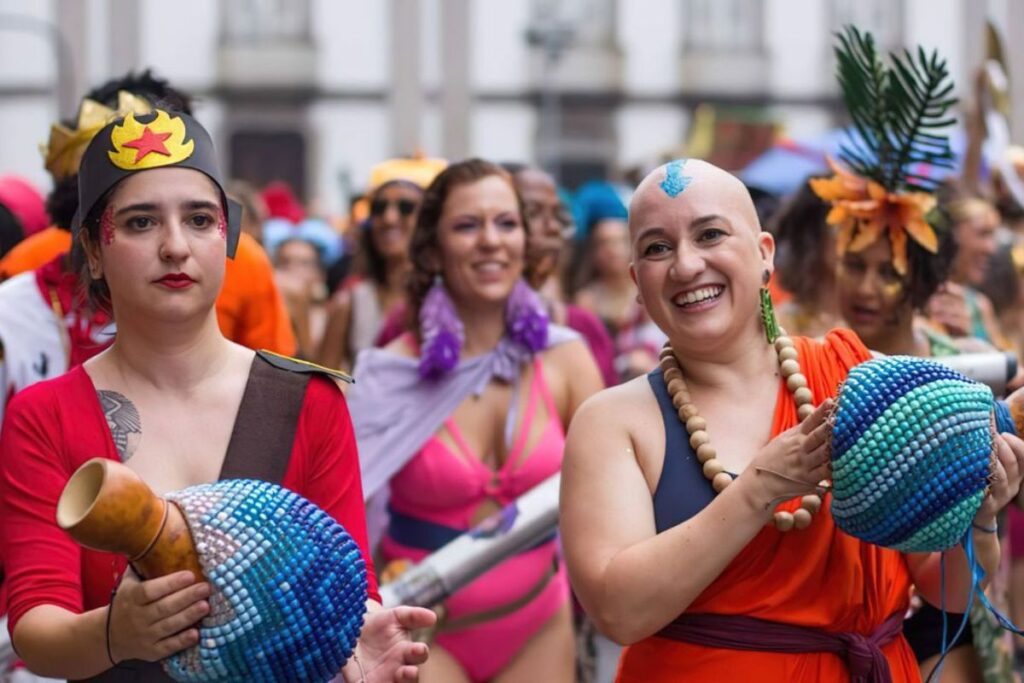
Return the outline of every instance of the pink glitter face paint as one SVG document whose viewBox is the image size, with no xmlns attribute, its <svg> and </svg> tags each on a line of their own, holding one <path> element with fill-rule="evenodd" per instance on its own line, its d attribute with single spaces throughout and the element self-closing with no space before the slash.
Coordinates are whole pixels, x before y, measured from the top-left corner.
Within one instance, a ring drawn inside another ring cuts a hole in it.
<svg viewBox="0 0 1024 683">
<path fill-rule="evenodd" d="M 219 210 L 217 217 L 217 229 L 219 234 L 222 239 L 227 240 L 227 224 L 225 216 L 223 210 Z"/>
<path fill-rule="evenodd" d="M 114 214 L 114 207 L 112 204 L 107 206 L 100 219 L 100 226 L 101 238 L 103 245 L 109 246 L 114 242 L 115 232 L 115 226 L 113 218 Z"/>
</svg>

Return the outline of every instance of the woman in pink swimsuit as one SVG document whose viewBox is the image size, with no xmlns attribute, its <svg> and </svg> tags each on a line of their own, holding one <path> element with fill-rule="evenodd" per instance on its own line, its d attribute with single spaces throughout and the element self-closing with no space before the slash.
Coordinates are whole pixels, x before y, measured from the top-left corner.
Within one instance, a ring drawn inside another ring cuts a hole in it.
<svg viewBox="0 0 1024 683">
<path fill-rule="evenodd" d="M 378 551 L 385 561 L 417 561 L 561 470 L 565 427 L 579 404 L 603 385 L 587 346 L 571 331 L 548 323 L 544 307 L 523 279 L 526 240 L 521 203 L 508 174 L 492 163 L 471 159 L 447 168 L 427 189 L 412 241 L 413 276 L 410 291 L 412 318 L 409 333 L 359 359 L 351 402 L 369 495 L 378 488 L 389 493 L 389 521 Z M 574 681 L 574 650 L 567 580 L 555 535 L 499 565 L 457 592 L 446 604 L 422 681 L 474 681 Z"/>
</svg>

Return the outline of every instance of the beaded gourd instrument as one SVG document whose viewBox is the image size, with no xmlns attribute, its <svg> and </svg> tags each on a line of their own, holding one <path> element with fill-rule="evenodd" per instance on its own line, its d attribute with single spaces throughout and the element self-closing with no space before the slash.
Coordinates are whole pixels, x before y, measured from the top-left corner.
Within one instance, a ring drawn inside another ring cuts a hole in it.
<svg viewBox="0 0 1024 683">
<path fill-rule="evenodd" d="M 367 595 L 366 568 L 358 546 L 340 524 L 314 504 L 280 486 L 253 480 L 229 480 L 187 488 L 166 496 L 180 507 L 187 520 L 206 579 L 211 583 L 210 612 L 201 622 L 199 643 L 163 661 L 166 673 L 177 681 L 326 681 L 333 678 L 352 654 L 362 627 Z"/>
<path fill-rule="evenodd" d="M 871 360 L 853 368 L 839 392 L 831 438 L 832 478 L 832 515 L 838 528 L 862 540 L 906 552 L 946 551 L 964 539 L 986 493 L 994 457 L 993 395 L 989 389 L 938 363 L 920 358 L 894 356 Z"/>
</svg>

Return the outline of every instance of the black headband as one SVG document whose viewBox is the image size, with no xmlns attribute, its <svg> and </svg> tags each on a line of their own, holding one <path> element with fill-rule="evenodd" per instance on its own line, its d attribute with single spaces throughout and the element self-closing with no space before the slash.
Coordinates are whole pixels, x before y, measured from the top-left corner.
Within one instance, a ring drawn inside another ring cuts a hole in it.
<svg viewBox="0 0 1024 683">
<path fill-rule="evenodd" d="M 206 130 L 191 117 L 183 113 L 171 114 L 162 110 L 155 110 L 151 113 L 137 117 L 132 113 L 107 125 L 95 135 L 83 155 L 78 173 L 79 208 L 72 222 L 73 233 L 77 234 L 83 221 L 102 198 L 120 182 L 134 173 L 155 168 L 172 167 L 188 168 L 199 171 L 211 178 L 221 191 L 227 215 L 227 257 L 234 258 L 241 229 L 242 206 L 226 195 L 212 140 Z"/>
</svg>

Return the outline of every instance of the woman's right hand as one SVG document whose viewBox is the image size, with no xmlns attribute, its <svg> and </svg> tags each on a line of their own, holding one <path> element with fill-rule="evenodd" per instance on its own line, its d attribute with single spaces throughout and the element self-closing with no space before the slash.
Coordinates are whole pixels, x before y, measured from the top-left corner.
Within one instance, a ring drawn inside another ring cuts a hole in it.
<svg viewBox="0 0 1024 683">
<path fill-rule="evenodd" d="M 770 517 L 775 508 L 773 504 L 789 498 L 814 493 L 819 482 L 831 477 L 831 465 L 829 441 L 831 425 L 827 419 L 834 404 L 832 399 L 826 399 L 803 422 L 780 434 L 763 446 L 740 478 L 747 477 L 753 488 L 756 502 L 765 512 L 765 517 Z"/>
<path fill-rule="evenodd" d="M 932 322 L 938 324 L 943 332 L 952 337 L 970 336 L 972 324 L 971 313 L 967 303 L 966 292 L 963 287 L 951 282 L 947 282 L 942 284 L 925 305 L 925 315 Z"/>
<path fill-rule="evenodd" d="M 195 626 L 209 611 L 210 585 L 205 582 L 196 582 L 191 571 L 182 571 L 142 582 L 130 568 L 126 572 L 110 605 L 109 628 L 108 634 L 110 653 L 115 662 L 134 659 L 152 662 L 160 660 L 196 644 L 199 638 L 199 631 Z"/>
</svg>

